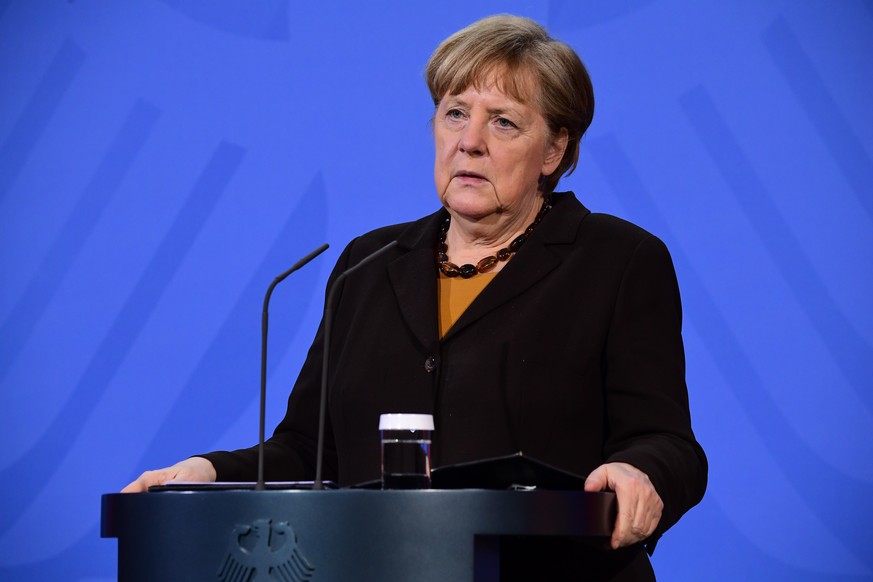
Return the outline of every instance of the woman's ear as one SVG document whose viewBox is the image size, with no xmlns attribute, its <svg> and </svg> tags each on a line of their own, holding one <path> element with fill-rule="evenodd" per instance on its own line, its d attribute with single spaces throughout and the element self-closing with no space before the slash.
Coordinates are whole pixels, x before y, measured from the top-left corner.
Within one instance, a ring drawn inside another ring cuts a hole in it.
<svg viewBox="0 0 873 582">
<path fill-rule="evenodd" d="M 543 176 L 549 176 L 555 171 L 562 160 L 568 144 L 569 136 L 567 128 L 561 128 L 551 139 L 547 146 L 546 154 L 544 158 L 543 168 L 541 172 Z"/>
</svg>

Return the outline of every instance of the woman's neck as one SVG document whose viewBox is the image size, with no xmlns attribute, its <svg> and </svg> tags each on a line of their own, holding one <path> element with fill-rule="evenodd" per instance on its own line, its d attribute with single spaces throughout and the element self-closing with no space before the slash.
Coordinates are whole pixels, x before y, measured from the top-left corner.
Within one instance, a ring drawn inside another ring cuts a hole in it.
<svg viewBox="0 0 873 582">
<path fill-rule="evenodd" d="M 480 220 L 470 220 L 452 213 L 452 219 L 446 238 L 449 260 L 458 265 L 469 263 L 475 264 L 484 257 L 495 254 L 499 250 L 506 247 L 526 229 L 534 220 L 541 207 L 543 200 L 542 196 L 536 196 L 524 209 L 517 212 L 505 212 L 494 214 Z"/>
</svg>

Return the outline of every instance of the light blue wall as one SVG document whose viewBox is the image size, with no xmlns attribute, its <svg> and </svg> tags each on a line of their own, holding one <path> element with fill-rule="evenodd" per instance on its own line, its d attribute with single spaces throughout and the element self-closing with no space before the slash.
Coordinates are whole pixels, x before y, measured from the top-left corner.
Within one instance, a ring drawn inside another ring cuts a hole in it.
<svg viewBox="0 0 873 582">
<path fill-rule="evenodd" d="M 284 0 L 0 0 L 0 515 L 0 578 L 20 580 L 106 580 L 114 578 L 116 541 L 98 538 L 99 495 L 117 490 L 144 469 L 171 463 L 187 454 L 255 442 L 260 301 L 272 277 L 325 240 L 332 249 L 277 290 L 271 311 L 270 424 L 277 422 L 320 315 L 323 285 L 335 257 L 352 237 L 377 226 L 413 219 L 437 208 L 432 184 L 431 105 L 422 78 L 423 64 L 440 39 L 480 17 L 501 11 L 533 16 L 578 50 L 593 76 L 598 106 L 577 173 L 565 182 L 592 210 L 619 214 L 662 236 L 673 252 L 683 294 L 690 397 L 695 427 L 712 463 L 706 500 L 664 537 L 652 561 L 663 580 L 863 580 L 873 576 L 873 228 L 873 4 L 859 0 L 702 2 L 696 0 L 292 3 Z"/>
</svg>

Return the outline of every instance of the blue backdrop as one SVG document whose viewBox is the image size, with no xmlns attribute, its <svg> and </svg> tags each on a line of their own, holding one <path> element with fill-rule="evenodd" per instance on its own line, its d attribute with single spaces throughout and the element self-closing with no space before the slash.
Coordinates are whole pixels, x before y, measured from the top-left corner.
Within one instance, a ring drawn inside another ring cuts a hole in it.
<svg viewBox="0 0 873 582">
<path fill-rule="evenodd" d="M 592 72 L 598 108 L 576 174 L 562 183 L 595 211 L 616 213 L 660 235 L 672 250 L 683 293 L 689 388 L 695 429 L 712 462 L 707 497 L 659 543 L 653 562 L 663 580 L 860 580 L 873 578 L 873 174 L 873 2 L 646 0 L 291 3 L 287 0 L 0 0 L 0 478 L 0 579 L 107 581 L 115 576 L 116 541 L 98 538 L 99 495 L 117 490 L 146 468 L 164 466 L 192 453 L 251 444 L 256 439 L 260 302 L 272 277 L 323 241 L 333 248 L 277 290 L 271 312 L 270 425 L 277 422 L 320 315 L 323 286 L 336 255 L 352 237 L 377 226 L 416 218 L 437 208 L 432 182 L 431 104 L 421 74 L 428 56 L 442 38 L 483 15 L 506 11 L 533 17 L 575 47 Z"/>
</svg>

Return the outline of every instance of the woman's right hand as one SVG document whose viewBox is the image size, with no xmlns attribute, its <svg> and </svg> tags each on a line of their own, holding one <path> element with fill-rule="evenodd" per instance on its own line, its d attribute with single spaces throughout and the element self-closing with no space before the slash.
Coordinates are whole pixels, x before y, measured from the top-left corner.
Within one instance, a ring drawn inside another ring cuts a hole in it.
<svg viewBox="0 0 873 582">
<path fill-rule="evenodd" d="M 191 457 L 166 468 L 144 472 L 141 476 L 121 490 L 122 493 L 134 493 L 147 492 L 150 486 L 161 485 L 174 481 L 189 482 L 215 482 L 217 475 L 215 469 L 210 461 L 202 457 Z"/>
</svg>

